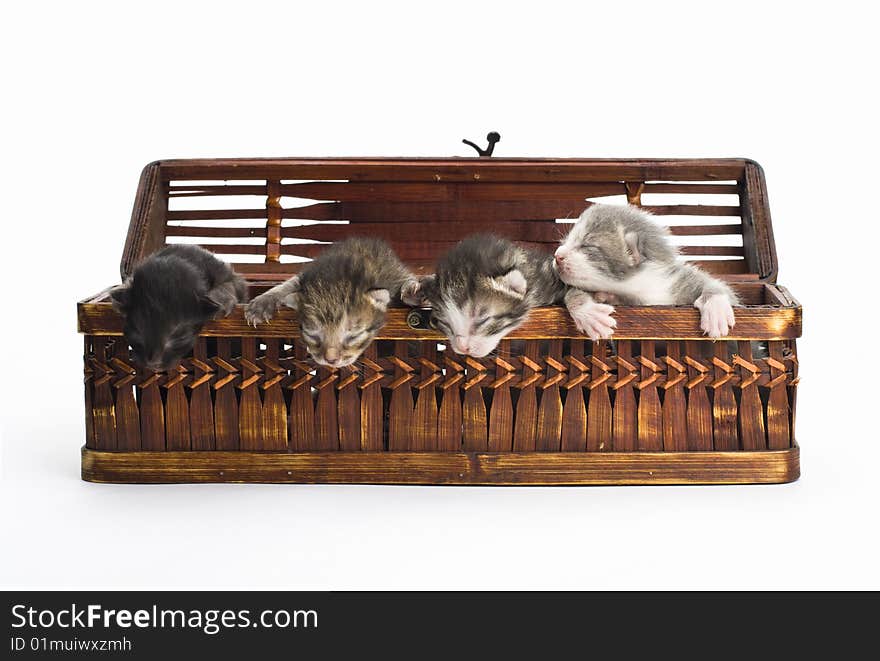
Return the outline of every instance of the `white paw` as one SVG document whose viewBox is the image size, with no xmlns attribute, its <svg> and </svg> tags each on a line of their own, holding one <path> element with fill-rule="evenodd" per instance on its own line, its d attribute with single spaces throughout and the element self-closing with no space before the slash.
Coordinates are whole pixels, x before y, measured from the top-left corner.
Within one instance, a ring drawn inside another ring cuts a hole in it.
<svg viewBox="0 0 880 661">
<path fill-rule="evenodd" d="M 246 320 L 248 324 L 255 327 L 260 323 L 265 323 L 272 319 L 277 309 L 277 299 L 273 296 L 264 294 L 255 298 L 249 302 L 244 314 Z"/>
<path fill-rule="evenodd" d="M 615 309 L 610 305 L 589 301 L 569 307 L 569 312 L 578 330 L 588 335 L 593 340 L 610 339 L 618 322 L 611 315 Z"/>
<path fill-rule="evenodd" d="M 728 297 L 722 294 L 716 294 L 711 296 L 698 298 L 694 305 L 701 313 L 700 327 L 706 335 L 713 339 L 717 339 L 728 335 L 730 330 L 735 324 L 735 318 L 733 308 Z"/>
</svg>

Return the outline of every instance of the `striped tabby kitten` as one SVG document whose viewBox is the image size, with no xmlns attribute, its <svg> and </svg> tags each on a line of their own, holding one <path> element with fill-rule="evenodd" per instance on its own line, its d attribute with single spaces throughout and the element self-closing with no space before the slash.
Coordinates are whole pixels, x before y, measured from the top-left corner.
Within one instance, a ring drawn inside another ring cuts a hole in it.
<svg viewBox="0 0 880 661">
<path fill-rule="evenodd" d="M 474 235 L 463 240 L 442 257 L 437 266 L 435 275 L 423 277 L 415 288 L 408 288 L 402 297 L 407 304 L 431 306 L 433 324 L 448 337 L 452 349 L 458 354 L 482 357 L 492 352 L 502 338 L 522 323 L 533 307 L 552 304 L 562 300 L 565 288 L 553 269 L 551 255 L 525 249 L 505 239 L 490 235 Z"/>
<path fill-rule="evenodd" d="M 285 305 L 297 311 L 304 345 L 315 362 L 333 368 L 340 368 L 354 363 L 385 323 L 386 311 L 392 299 L 399 299 L 401 288 L 408 283 L 412 289 L 416 284 L 415 279 L 386 242 L 372 238 L 350 238 L 330 246 L 296 276 L 253 299 L 246 309 L 245 318 L 253 325 L 269 321 L 280 306 Z"/>
</svg>

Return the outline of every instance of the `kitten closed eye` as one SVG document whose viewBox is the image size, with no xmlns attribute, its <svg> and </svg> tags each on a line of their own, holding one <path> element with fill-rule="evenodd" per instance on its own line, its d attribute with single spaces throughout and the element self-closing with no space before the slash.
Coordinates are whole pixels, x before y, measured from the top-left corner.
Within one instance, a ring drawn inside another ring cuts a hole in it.
<svg viewBox="0 0 880 661">
<path fill-rule="evenodd" d="M 361 340 L 366 337 L 366 331 L 363 330 L 358 332 L 350 334 L 344 338 L 343 345 L 348 348 L 353 346 L 357 344 Z"/>
<path fill-rule="evenodd" d="M 315 344 L 319 343 L 321 338 L 316 332 L 312 332 L 302 329 L 301 332 L 303 339 L 311 343 Z"/>
</svg>

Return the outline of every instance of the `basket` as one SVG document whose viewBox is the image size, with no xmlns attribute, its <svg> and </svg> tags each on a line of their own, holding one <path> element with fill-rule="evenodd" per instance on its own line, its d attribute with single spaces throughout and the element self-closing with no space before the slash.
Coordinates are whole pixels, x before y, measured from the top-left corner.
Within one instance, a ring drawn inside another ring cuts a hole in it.
<svg viewBox="0 0 880 661">
<path fill-rule="evenodd" d="M 268 326 L 248 327 L 240 305 L 229 317 L 206 324 L 189 358 L 168 374 L 138 368 L 121 336 L 124 321 L 111 308 L 106 291 L 78 303 L 78 328 L 84 336 L 85 424 L 82 477 L 94 482 L 329 482 L 427 484 L 640 484 L 789 482 L 800 475 L 794 428 L 798 366 L 795 341 L 801 332 L 801 307 L 776 280 L 777 260 L 763 173 L 757 163 L 745 159 L 647 160 L 456 158 L 440 159 L 367 159 L 160 160 L 145 167 L 140 180 L 120 268 L 124 278 L 140 260 L 169 242 L 195 242 L 230 260 L 249 281 L 252 296 L 288 277 L 331 242 L 353 235 L 384 237 L 417 273 L 429 273 L 438 255 L 472 231 L 490 231 L 549 251 L 590 201 L 629 201 L 667 220 L 684 256 L 730 282 L 744 302 L 729 340 L 713 342 L 701 335 L 698 311 L 691 307 L 617 306 L 615 340 L 592 343 L 575 329 L 564 307 L 539 308 L 500 344 L 498 355 L 478 359 L 454 354 L 427 322 L 427 312 L 396 307 L 357 370 L 319 368 L 307 360 L 294 310 L 283 308 Z"/>
</svg>

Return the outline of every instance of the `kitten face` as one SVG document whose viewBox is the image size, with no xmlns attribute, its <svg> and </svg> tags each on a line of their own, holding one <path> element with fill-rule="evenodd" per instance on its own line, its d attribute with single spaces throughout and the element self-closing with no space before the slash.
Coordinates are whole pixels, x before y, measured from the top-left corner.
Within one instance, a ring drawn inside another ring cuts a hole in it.
<svg viewBox="0 0 880 661">
<path fill-rule="evenodd" d="M 622 226 L 610 218 L 599 216 L 590 212 L 597 207 L 593 207 L 582 214 L 556 251 L 554 267 L 562 281 L 569 285 L 587 290 L 601 290 L 630 275 L 639 263 L 636 234 L 625 232 Z"/>
<path fill-rule="evenodd" d="M 171 300 L 171 295 L 157 301 L 135 276 L 133 282 L 111 291 L 114 307 L 125 316 L 124 338 L 131 348 L 133 360 L 153 371 L 164 371 L 175 368 L 183 358 L 190 354 L 203 323 L 217 312 L 215 304 L 190 292 L 181 292 Z"/>
<path fill-rule="evenodd" d="M 124 335 L 131 349 L 134 360 L 154 371 L 164 371 L 175 368 L 182 359 L 191 353 L 202 324 L 196 321 L 178 321 L 170 319 L 158 321 L 154 317 L 137 315 L 137 320 L 131 320 L 126 323 Z"/>
<path fill-rule="evenodd" d="M 432 325 L 447 336 L 451 347 L 456 354 L 483 357 L 494 351 L 501 339 L 522 323 L 528 314 L 529 308 L 524 301 L 526 282 L 520 271 L 514 269 L 507 274 L 493 278 L 488 276 L 477 276 L 472 283 L 454 277 L 440 278 L 429 276 L 420 280 L 420 292 L 423 303 L 432 307 Z"/>
<path fill-rule="evenodd" d="M 125 318 L 124 337 L 132 349 L 134 360 L 152 370 L 161 371 L 172 369 L 191 352 L 197 336 L 205 322 L 221 314 L 228 315 L 236 303 L 246 299 L 247 292 L 246 283 L 225 264 L 205 250 L 197 246 L 176 244 L 167 246 L 152 254 L 135 269 L 133 276 L 122 285 L 111 290 L 110 297 L 113 308 Z"/>
<path fill-rule="evenodd" d="M 355 362 L 372 341 L 385 322 L 387 306 L 390 298 L 387 290 L 372 290 L 366 293 L 354 294 L 345 301 L 334 305 L 332 300 L 315 292 L 312 296 L 308 291 L 301 291 L 297 296 L 296 305 L 301 323 L 301 336 L 308 352 L 316 363 L 333 368 L 345 367 Z"/>
</svg>

